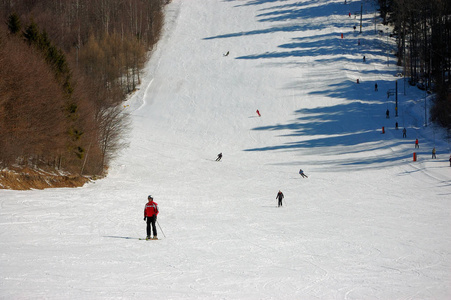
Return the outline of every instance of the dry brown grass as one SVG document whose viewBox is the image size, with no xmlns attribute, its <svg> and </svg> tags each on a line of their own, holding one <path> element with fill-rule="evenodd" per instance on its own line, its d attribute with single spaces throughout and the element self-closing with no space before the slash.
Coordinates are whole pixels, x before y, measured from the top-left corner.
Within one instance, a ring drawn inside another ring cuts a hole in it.
<svg viewBox="0 0 451 300">
<path fill-rule="evenodd" d="M 35 170 L 28 168 L 21 169 L 5 170 L 0 171 L 0 189 L 22 190 L 51 188 L 68 187 L 80 187 L 90 180 L 89 178 L 83 176 L 73 175 L 63 175 L 39 170 Z"/>
</svg>

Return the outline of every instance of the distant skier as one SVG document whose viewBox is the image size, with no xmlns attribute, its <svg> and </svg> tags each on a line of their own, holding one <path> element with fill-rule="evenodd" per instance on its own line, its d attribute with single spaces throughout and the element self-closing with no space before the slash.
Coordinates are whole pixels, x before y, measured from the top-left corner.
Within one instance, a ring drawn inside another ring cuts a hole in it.
<svg viewBox="0 0 451 300">
<path fill-rule="evenodd" d="M 283 193 L 279 190 L 278 195 L 277 193 L 276 199 L 278 199 L 278 207 L 281 207 L 282 205 L 282 200 L 284 197 Z"/>
<path fill-rule="evenodd" d="M 308 178 L 308 177 L 301 168 L 299 171 L 299 173 L 302 177 L 303 178 Z"/>
<path fill-rule="evenodd" d="M 220 161 L 221 160 L 223 155 L 221 154 L 223 153 L 219 153 L 217 156 L 216 161 Z"/>
<path fill-rule="evenodd" d="M 378 86 L 376 82 L 375 85 L 375 91 L 378 91 Z"/>
<path fill-rule="evenodd" d="M 261 115 L 258 109 L 257 108 L 256 112 L 259 117 L 261 117 Z"/>
<path fill-rule="evenodd" d="M 417 138 L 415 141 L 415 149 L 418 148 L 419 150 L 419 142 Z"/>
<path fill-rule="evenodd" d="M 406 128 L 403 128 L 402 134 L 403 132 L 403 138 L 406 138 Z"/>
<path fill-rule="evenodd" d="M 144 211 L 144 220 L 147 221 L 146 234 L 147 232 L 146 240 L 151 239 L 151 225 L 152 227 L 153 233 L 153 237 L 152 239 L 158 239 L 157 234 L 156 226 L 155 224 L 157 220 L 157 216 L 159 212 L 157 203 L 153 202 L 153 198 L 150 194 L 148 197 L 148 202 L 145 206 Z"/>
<path fill-rule="evenodd" d="M 366 62 L 366 56 L 363 56 L 363 62 Z"/>
<path fill-rule="evenodd" d="M 451 168 L 451 154 L 449 159 L 450 165 Z"/>
<path fill-rule="evenodd" d="M 395 125 L 395 129 L 398 130 L 398 122 L 396 122 Z"/>
<path fill-rule="evenodd" d="M 389 116 L 389 109 L 387 109 L 386 112 L 386 117 L 388 120 Z"/>
<path fill-rule="evenodd" d="M 436 159 L 436 149 L 435 146 L 432 150 L 432 159 Z"/>
</svg>

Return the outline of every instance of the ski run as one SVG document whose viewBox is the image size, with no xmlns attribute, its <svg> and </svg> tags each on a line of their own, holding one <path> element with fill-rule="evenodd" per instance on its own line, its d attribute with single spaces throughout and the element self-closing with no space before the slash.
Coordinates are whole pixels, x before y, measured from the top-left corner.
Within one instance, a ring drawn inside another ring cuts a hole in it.
<svg viewBox="0 0 451 300">
<path fill-rule="evenodd" d="M 108 176 L 83 187 L 24 191 L 0 190 L 0 299 L 451 299 L 451 190 L 450 143 L 444 130 L 424 120 L 431 97 L 396 75 L 404 71 L 396 65 L 395 42 L 377 15 L 374 1 L 309 0 L 173 0 L 166 6 L 166 23 L 161 39 L 148 61 L 140 88 L 124 105 L 124 112 L 131 115 L 132 129 L 126 140 L 128 145 L 112 163 Z M 140 242 L 147 235 L 142 213 L 150 193 L 159 205 L 158 225 L 158 241 Z M 398 117 L 395 117 L 395 97 L 386 93 L 393 90 L 398 81 Z M 276 198 L 279 189 L 284 195 L 281 208 Z M 299 173 L 301 168 L 309 178 L 303 178 Z M 437 159 L 430 157 L 435 146 Z M 361 4 L 363 13 L 360 33 L 360 16 Z M 413 145 L 418 138 L 419 149 Z"/>
</svg>

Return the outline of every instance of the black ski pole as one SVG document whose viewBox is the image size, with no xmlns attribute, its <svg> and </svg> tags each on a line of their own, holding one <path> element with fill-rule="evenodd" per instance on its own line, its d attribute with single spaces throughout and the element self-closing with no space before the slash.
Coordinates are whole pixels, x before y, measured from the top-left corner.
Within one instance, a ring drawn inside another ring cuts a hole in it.
<svg viewBox="0 0 451 300">
<path fill-rule="evenodd" d="M 160 229 L 163 234 L 164 237 L 166 238 L 166 237 L 157 219 L 157 223 Z"/>
</svg>

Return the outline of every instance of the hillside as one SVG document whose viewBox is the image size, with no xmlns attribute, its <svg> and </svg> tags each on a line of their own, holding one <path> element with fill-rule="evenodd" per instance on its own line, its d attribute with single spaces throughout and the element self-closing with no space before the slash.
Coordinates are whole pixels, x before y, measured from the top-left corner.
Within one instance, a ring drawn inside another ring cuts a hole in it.
<svg viewBox="0 0 451 300">
<path fill-rule="evenodd" d="M 148 63 L 139 91 L 124 104 L 124 113 L 130 114 L 133 128 L 127 141 L 129 145 L 113 163 L 106 178 L 76 189 L 67 188 L 38 191 L 0 191 L 0 254 L 0 299 L 46 298 L 87 299 L 352 299 L 444 299 L 450 296 L 451 264 L 450 178 L 449 148 L 444 132 L 430 124 L 424 125 L 424 92 L 406 85 L 406 93 L 392 54 L 393 40 L 378 32 L 388 32 L 378 19 L 375 33 L 375 10 L 370 1 L 363 1 L 363 27 L 360 35 L 356 13 L 360 11 L 360 1 L 345 1 L 173 0 L 166 8 L 166 20 L 163 34 Z M 139 241 L 145 234 L 143 208 L 150 193 L 160 207 L 158 241 Z M 387 91 L 394 88 L 397 79 L 399 90 L 399 117 L 394 117 L 394 97 L 387 98 Z M 275 198 L 279 189 L 285 194 L 284 206 L 279 209 Z M 437 150 L 437 160 L 429 158 L 434 145 Z M 297 174 L 301 167 L 309 177 L 303 179 Z M 221 162 L 214 162 L 220 151 L 224 154 Z M 405 126 L 408 138 L 402 138 L 401 130 Z M 421 148 L 413 149 L 417 137 Z M 418 158 L 415 163 L 412 158 L 415 150 Z"/>
</svg>

